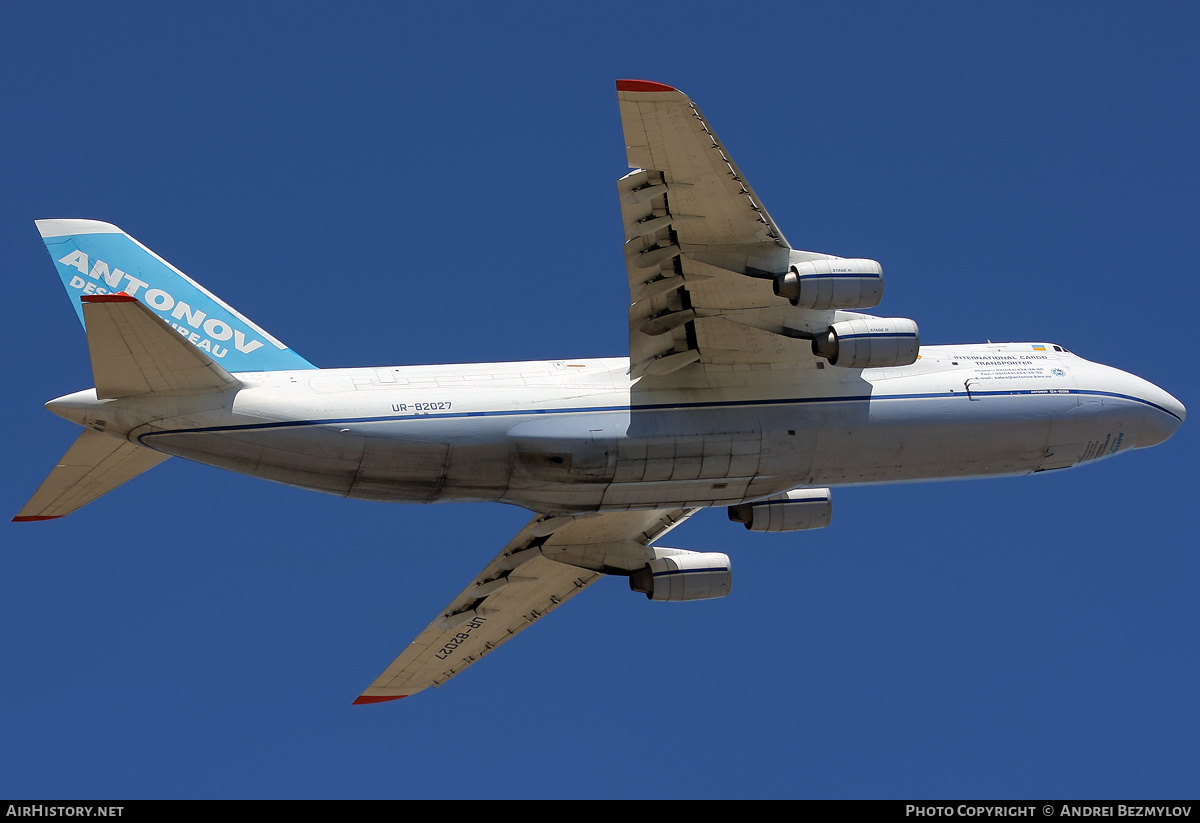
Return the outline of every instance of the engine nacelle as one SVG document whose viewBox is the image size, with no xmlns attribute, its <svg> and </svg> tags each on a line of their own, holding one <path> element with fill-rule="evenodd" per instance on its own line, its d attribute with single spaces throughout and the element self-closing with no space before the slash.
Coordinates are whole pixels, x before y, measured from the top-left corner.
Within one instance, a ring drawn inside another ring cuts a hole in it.
<svg viewBox="0 0 1200 823">
<path fill-rule="evenodd" d="M 826 488 L 794 490 L 756 502 L 740 504 L 727 508 L 730 521 L 743 523 L 748 530 L 778 532 L 823 528 L 829 524 L 832 510 L 830 490 Z"/>
<path fill-rule="evenodd" d="M 825 332 L 817 335 L 812 342 L 813 354 L 827 359 L 831 365 L 850 368 L 874 368 L 912 365 L 917 359 L 920 343 L 918 325 L 910 319 L 898 318 L 860 318 L 835 323 Z"/>
<path fill-rule="evenodd" d="M 789 300 L 793 306 L 822 310 L 835 309 L 863 309 L 878 306 L 883 294 L 882 266 L 876 261 L 867 259 L 833 259 L 802 262 L 791 266 L 788 272 L 776 277 L 773 282 L 774 293 Z"/>
<path fill-rule="evenodd" d="M 655 547 L 654 551 L 658 556 L 641 569 L 632 573 L 630 579 L 630 590 L 645 593 L 649 599 L 661 601 L 685 601 L 717 598 L 729 595 L 732 579 L 730 558 L 722 553 L 703 553 Z"/>
</svg>

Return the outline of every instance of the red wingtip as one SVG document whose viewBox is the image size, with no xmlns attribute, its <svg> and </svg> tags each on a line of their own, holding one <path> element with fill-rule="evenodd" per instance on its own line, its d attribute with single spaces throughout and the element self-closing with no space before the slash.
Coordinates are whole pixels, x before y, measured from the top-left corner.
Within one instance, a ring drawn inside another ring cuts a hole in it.
<svg viewBox="0 0 1200 823">
<path fill-rule="evenodd" d="M 12 519 L 12 522 L 28 522 L 49 520 L 53 519 L 57 519 L 62 516 L 17 516 Z"/>
<path fill-rule="evenodd" d="M 124 292 L 112 294 L 105 294 L 85 295 L 81 297 L 81 301 L 87 303 L 120 302 L 137 302 L 136 298 Z"/>
<path fill-rule="evenodd" d="M 616 81 L 616 91 L 621 92 L 674 92 L 678 90 L 668 85 L 650 81 L 630 79 L 621 79 Z"/>
<path fill-rule="evenodd" d="M 390 701 L 409 696 L 407 695 L 383 696 L 377 696 L 361 695 L 353 701 L 352 705 L 360 705 L 377 703 Z"/>
</svg>

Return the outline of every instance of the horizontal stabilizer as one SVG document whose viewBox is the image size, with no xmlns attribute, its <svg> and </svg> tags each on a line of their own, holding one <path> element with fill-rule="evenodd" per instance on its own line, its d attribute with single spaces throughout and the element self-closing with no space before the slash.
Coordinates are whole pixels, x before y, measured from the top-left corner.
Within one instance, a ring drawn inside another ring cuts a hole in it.
<svg viewBox="0 0 1200 823">
<path fill-rule="evenodd" d="M 240 383 L 203 351 L 193 345 L 134 297 L 122 293 L 109 295 L 92 295 L 82 297 L 87 338 L 98 400 L 146 394 L 182 394 L 207 391 L 221 391 L 238 387 Z"/>
<path fill-rule="evenodd" d="M 170 456 L 145 447 L 90 430 L 85 430 L 66 453 L 30 500 L 14 518 L 14 522 L 52 519 L 68 514 L 164 461 Z"/>
</svg>

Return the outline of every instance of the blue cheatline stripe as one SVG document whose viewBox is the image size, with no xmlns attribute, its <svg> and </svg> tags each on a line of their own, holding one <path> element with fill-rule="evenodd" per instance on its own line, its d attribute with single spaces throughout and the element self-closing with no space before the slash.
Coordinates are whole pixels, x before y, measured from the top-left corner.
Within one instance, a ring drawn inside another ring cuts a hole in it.
<svg viewBox="0 0 1200 823">
<path fill-rule="evenodd" d="M 821 498 L 815 498 L 803 500 L 787 500 L 761 501 L 749 504 L 753 506 L 807 505 L 817 503 L 827 503 L 830 499 L 828 496 Z"/>
<path fill-rule="evenodd" d="M 490 410 L 436 414 L 423 414 L 328 418 L 191 428 L 144 433 L 136 439 L 145 446 L 144 439 L 163 435 L 275 429 L 332 425 L 443 419 L 543 415 L 595 414 L 626 411 L 633 413 L 649 411 L 736 408 L 891 400 L 966 399 L 982 396 L 1035 396 L 1076 395 L 1110 397 L 1136 402 L 1158 410 L 1182 422 L 1174 413 L 1150 401 L 1130 395 L 1094 390 L 1072 389 L 1029 389 L 1005 391 L 960 391 L 883 395 L 866 395 L 771 399 L 752 401 L 710 401 L 700 402 L 543 409 L 526 409 L 506 411 Z"/>
<path fill-rule="evenodd" d="M 709 568 L 685 569 L 662 571 L 664 572 L 654 572 L 653 577 L 694 573 L 701 572 L 721 572 L 728 571 L 728 567 L 711 567 Z"/>
<path fill-rule="evenodd" d="M 800 280 L 814 280 L 830 278 L 838 278 L 840 279 L 853 278 L 875 280 L 881 279 L 881 275 L 868 273 L 829 273 L 827 274 L 808 274 L 800 275 Z"/>
<path fill-rule="evenodd" d="M 1096 390 L 1074 389 L 1039 389 L 1035 390 L 1007 391 L 989 391 L 985 392 L 970 390 L 969 396 L 980 396 L 1033 395 L 1044 396 L 1059 395 L 1066 394 L 1117 398 L 1142 404 L 1162 412 L 1181 422 L 1184 420 L 1168 409 L 1143 398 L 1119 393 Z"/>
<path fill-rule="evenodd" d="M 901 338 L 914 339 L 917 335 L 914 333 L 870 333 L 856 334 L 838 335 L 838 340 L 846 340 L 862 338 L 884 339 L 891 338 Z"/>
</svg>

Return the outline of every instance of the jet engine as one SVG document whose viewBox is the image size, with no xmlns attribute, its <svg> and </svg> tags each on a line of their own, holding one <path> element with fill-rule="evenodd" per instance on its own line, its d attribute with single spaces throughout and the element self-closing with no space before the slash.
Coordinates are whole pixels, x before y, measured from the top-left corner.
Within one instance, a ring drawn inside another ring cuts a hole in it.
<svg viewBox="0 0 1200 823">
<path fill-rule="evenodd" d="M 739 504 L 728 508 L 728 516 L 731 521 L 744 523 L 747 530 L 777 532 L 823 528 L 829 524 L 831 517 L 831 494 L 828 488 L 794 490 L 756 502 Z"/>
<path fill-rule="evenodd" d="M 685 601 L 717 598 L 729 595 L 732 579 L 730 558 L 722 553 L 704 553 L 654 547 L 656 558 L 630 575 L 630 590 L 646 593 L 648 599 L 662 601 Z"/>
<path fill-rule="evenodd" d="M 831 365 L 852 368 L 868 368 L 906 366 L 916 362 L 920 343 L 918 326 L 913 320 L 901 318 L 878 318 L 865 317 L 832 324 L 827 331 L 816 335 L 812 341 L 812 354 L 828 359 Z"/>
<path fill-rule="evenodd" d="M 880 302 L 883 290 L 882 267 L 877 261 L 866 259 L 828 259 L 803 262 L 791 266 L 788 272 L 777 276 L 773 282 L 774 293 L 789 300 L 792 305 L 816 310 L 872 308 Z"/>
</svg>

